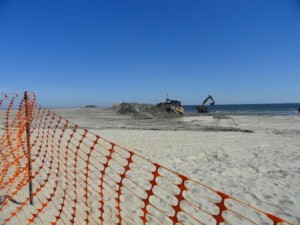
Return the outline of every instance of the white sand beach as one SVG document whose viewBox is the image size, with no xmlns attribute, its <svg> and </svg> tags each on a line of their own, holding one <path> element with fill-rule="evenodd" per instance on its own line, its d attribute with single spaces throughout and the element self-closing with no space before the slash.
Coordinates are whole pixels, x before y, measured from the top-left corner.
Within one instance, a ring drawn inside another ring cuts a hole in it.
<svg viewBox="0 0 300 225">
<path fill-rule="evenodd" d="M 77 124 L 84 127 L 101 136 L 124 147 L 135 151 L 151 160 L 199 181 L 215 189 L 226 193 L 253 206 L 275 215 L 295 224 L 300 224 L 300 139 L 300 116 L 228 116 L 224 117 L 202 116 L 191 116 L 180 118 L 162 120 L 158 119 L 139 119 L 126 115 L 118 115 L 106 110 L 94 109 L 77 109 L 73 110 L 57 110 L 57 113 Z"/>
<path fill-rule="evenodd" d="M 157 1 L 0 1 L 0 25 L 1 29 L 0 54 L 0 225 L 46 224 L 57 225 L 223 225 L 300 225 L 300 17 L 300 0 L 257 1 L 181 1 L 177 0 Z"/>
<path fill-rule="evenodd" d="M 294 224 L 300 224 L 300 148 L 300 116 L 219 116 L 207 115 L 187 116 L 172 118 L 152 118 L 119 114 L 109 109 L 61 109 L 55 111 L 59 115 L 84 128 L 106 139 L 135 152 L 174 171 L 178 172 L 202 183 L 214 189 L 225 193 L 255 207 L 284 219 Z M 1 127 L 0 134 L 5 130 Z M 46 219 L 52 219 L 49 214 Z M 31 209 L 26 207 L 24 212 Z"/>
</svg>

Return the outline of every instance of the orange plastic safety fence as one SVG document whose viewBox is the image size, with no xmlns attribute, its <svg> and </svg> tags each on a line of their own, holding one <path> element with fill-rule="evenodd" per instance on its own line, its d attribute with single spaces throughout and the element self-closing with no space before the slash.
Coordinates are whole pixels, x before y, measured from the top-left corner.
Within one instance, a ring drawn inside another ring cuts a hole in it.
<svg viewBox="0 0 300 225">
<path fill-rule="evenodd" d="M 186 225 L 209 224 L 291 224 L 279 218 L 252 207 L 221 192 L 216 191 L 196 181 L 168 169 L 114 143 L 92 133 L 62 118 L 50 110 L 42 108 L 36 108 L 34 95 L 26 92 L 26 98 L 19 94 L 3 95 L 0 99 L 0 104 L 8 110 L 1 110 L 4 125 L 0 142 L 0 156 L 1 160 L 0 169 L 0 224 L 112 224 L 121 225 L 162 224 L 167 225 L 176 224 Z M 30 198 L 29 182 L 33 185 Z M 32 196 L 33 203 L 29 204 Z"/>
</svg>

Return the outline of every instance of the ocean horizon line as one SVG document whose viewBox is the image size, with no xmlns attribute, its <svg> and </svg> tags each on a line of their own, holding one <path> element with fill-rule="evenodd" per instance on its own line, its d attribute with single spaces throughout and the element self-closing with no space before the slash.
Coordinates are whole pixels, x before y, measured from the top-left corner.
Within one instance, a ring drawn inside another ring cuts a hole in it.
<svg viewBox="0 0 300 225">
<path fill-rule="evenodd" d="M 156 103 L 139 102 L 135 101 L 131 101 L 129 102 L 125 101 L 121 101 L 121 102 L 114 103 L 110 105 L 92 104 L 85 104 L 74 106 L 46 106 L 47 108 L 60 109 L 70 109 L 83 108 L 89 105 L 93 105 L 97 107 L 98 108 L 109 108 L 115 105 L 116 104 L 124 102 L 131 103 L 146 104 L 150 104 L 155 105 Z M 248 106 L 255 105 L 295 105 L 299 104 L 300 107 L 300 102 L 294 102 L 296 103 L 290 102 L 288 103 L 237 103 L 215 104 L 215 106 L 237 106 L 250 105 Z M 182 106 L 194 106 L 203 105 L 200 103 L 196 103 L 198 104 L 182 104 Z M 207 104 L 208 106 L 210 105 L 208 104 Z"/>
</svg>

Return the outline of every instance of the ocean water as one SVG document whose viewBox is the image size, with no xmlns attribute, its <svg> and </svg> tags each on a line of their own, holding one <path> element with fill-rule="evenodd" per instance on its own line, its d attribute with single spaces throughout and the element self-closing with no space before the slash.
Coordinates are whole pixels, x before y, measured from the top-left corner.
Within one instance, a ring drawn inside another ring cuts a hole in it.
<svg viewBox="0 0 300 225">
<path fill-rule="evenodd" d="M 224 105 L 213 105 L 215 106 L 207 105 L 207 106 L 210 113 L 218 114 L 245 115 L 296 115 L 300 115 L 299 111 L 300 103 L 289 103 L 285 104 L 246 104 Z M 183 106 L 187 114 L 198 114 L 197 110 L 196 109 L 197 105 L 186 105 L 184 106 Z"/>
</svg>

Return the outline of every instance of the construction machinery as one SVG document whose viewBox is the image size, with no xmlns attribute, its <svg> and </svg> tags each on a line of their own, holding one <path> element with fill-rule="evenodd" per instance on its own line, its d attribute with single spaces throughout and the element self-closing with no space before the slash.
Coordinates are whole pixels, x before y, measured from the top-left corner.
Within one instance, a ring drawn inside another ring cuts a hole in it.
<svg viewBox="0 0 300 225">
<path fill-rule="evenodd" d="M 177 113 L 181 115 L 183 115 L 184 111 L 184 109 L 181 105 L 181 102 L 177 100 L 172 100 L 168 98 L 168 94 L 165 102 L 162 102 L 155 105 L 161 107 L 162 107 L 166 109 L 169 112 L 173 112 Z"/>
<path fill-rule="evenodd" d="M 215 102 L 212 96 L 210 95 L 203 101 L 202 105 L 197 106 L 197 108 L 196 108 L 199 114 L 200 113 L 207 113 L 209 112 L 207 106 L 204 104 L 206 104 L 208 100 L 212 100 L 211 101 L 210 105 L 214 105 L 215 103 Z"/>
</svg>

